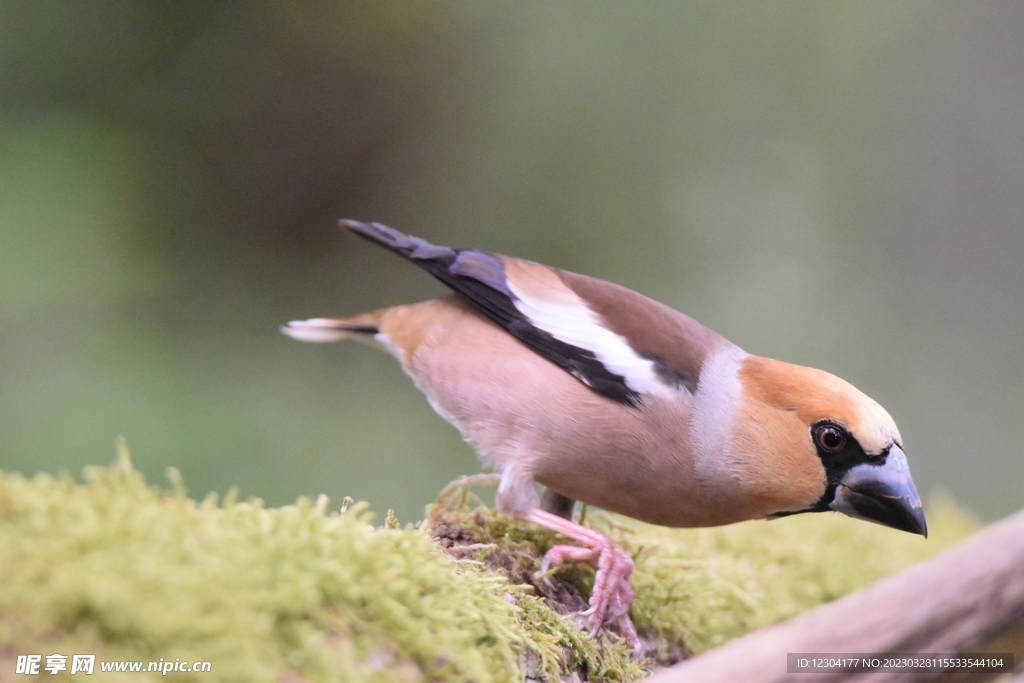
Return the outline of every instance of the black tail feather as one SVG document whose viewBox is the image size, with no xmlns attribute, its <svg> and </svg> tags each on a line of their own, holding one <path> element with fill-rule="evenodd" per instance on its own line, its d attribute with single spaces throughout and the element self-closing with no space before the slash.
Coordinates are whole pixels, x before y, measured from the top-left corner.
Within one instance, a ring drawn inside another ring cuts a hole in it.
<svg viewBox="0 0 1024 683">
<path fill-rule="evenodd" d="M 344 325 L 338 325 L 339 329 L 343 329 L 346 331 L 357 334 L 376 335 L 380 333 L 380 330 L 378 326 L 370 324 L 346 324 Z"/>
</svg>

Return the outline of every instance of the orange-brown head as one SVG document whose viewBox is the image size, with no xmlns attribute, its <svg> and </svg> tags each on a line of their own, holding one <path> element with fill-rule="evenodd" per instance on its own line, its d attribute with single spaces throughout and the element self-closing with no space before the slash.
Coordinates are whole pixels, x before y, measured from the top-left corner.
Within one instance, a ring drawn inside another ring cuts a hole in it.
<svg viewBox="0 0 1024 683">
<path fill-rule="evenodd" d="M 890 415 L 875 401 L 840 378 L 823 371 L 756 356 L 744 356 L 736 371 L 739 393 L 732 437 L 732 451 L 741 466 L 736 470 L 748 495 L 758 498 L 776 516 L 808 511 L 838 510 L 845 514 L 925 536 L 927 531 L 919 497 L 908 469 L 899 431 Z"/>
</svg>

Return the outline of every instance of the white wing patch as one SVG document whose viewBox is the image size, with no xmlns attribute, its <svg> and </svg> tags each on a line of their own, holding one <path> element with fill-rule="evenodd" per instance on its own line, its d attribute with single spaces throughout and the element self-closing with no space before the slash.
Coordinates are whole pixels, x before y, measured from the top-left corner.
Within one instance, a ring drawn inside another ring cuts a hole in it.
<svg viewBox="0 0 1024 683">
<path fill-rule="evenodd" d="M 536 327 L 547 332 L 560 341 L 591 352 L 611 372 L 622 377 L 629 389 L 637 393 L 670 396 L 677 395 L 679 390 L 661 380 L 655 368 L 655 362 L 638 355 L 625 338 L 605 328 L 597 317 L 574 292 L 567 289 L 559 292 L 560 298 L 569 302 L 554 302 L 530 295 L 521 290 L 510 278 L 505 281 L 512 293 L 514 306 Z"/>
</svg>

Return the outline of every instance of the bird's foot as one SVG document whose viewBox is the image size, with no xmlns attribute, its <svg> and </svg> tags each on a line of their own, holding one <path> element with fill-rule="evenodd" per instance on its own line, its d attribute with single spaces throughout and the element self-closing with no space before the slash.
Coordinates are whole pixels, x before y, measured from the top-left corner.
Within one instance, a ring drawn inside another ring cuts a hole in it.
<svg viewBox="0 0 1024 683">
<path fill-rule="evenodd" d="M 629 611 L 634 595 L 628 582 L 634 567 L 633 561 L 624 553 L 616 549 L 610 538 L 596 531 L 540 510 L 530 512 L 528 519 L 559 532 L 584 544 L 583 546 L 558 545 L 551 548 L 544 557 L 541 569 L 543 573 L 567 560 L 585 562 L 594 567 L 596 571 L 589 609 L 582 613 L 593 637 L 606 624 L 613 624 L 625 640 L 638 652 L 642 647 L 634 626 L 629 617 Z"/>
<path fill-rule="evenodd" d="M 606 623 L 616 624 L 631 643 L 635 638 L 635 631 L 628 615 L 634 594 L 628 582 L 633 569 L 633 561 L 622 552 L 614 548 L 608 539 L 608 544 L 600 548 L 564 545 L 552 547 L 545 556 L 542 565 L 542 573 L 549 571 L 552 567 L 563 564 L 566 560 L 586 562 L 596 569 L 595 581 L 590 600 L 590 608 L 583 613 L 593 636 Z"/>
</svg>

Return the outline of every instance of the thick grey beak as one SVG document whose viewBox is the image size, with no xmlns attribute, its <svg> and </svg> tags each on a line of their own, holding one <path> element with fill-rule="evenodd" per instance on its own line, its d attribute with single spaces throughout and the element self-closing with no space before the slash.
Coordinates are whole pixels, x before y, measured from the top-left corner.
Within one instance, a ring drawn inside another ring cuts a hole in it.
<svg viewBox="0 0 1024 683">
<path fill-rule="evenodd" d="M 853 467 L 839 480 L 833 500 L 829 507 L 852 517 L 880 524 L 927 537 L 927 528 L 921 501 L 911 476 L 904 451 L 893 444 L 883 464 L 862 463 Z"/>
</svg>

